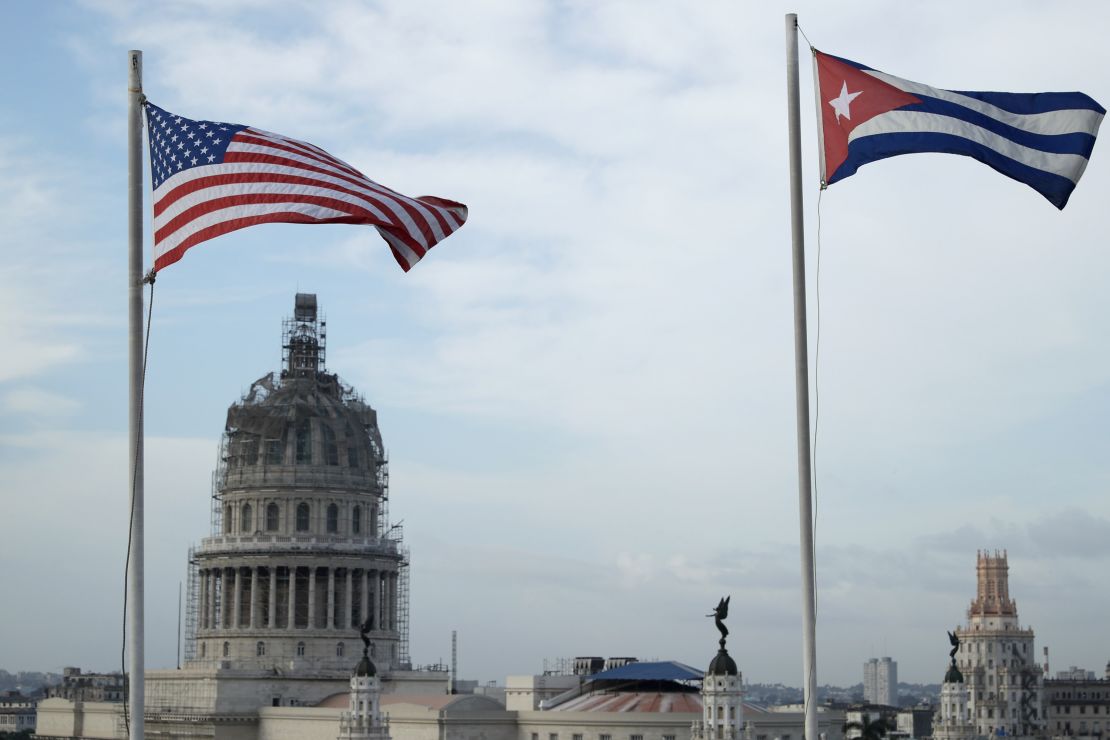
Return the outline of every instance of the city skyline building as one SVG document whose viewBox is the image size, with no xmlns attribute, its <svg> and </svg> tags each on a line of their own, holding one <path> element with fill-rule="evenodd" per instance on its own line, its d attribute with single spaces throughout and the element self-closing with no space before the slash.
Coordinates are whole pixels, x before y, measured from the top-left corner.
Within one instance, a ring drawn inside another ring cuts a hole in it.
<svg viewBox="0 0 1110 740">
<path fill-rule="evenodd" d="M 880 658 L 872 658 L 863 664 L 863 682 L 864 698 L 868 703 L 890 706 L 896 705 L 897 699 L 897 662 L 888 656 Z"/>
<path fill-rule="evenodd" d="M 1003 735 L 1019 737 L 1035 737 L 1043 734 L 1045 729 L 1042 667 L 1036 663 L 1033 629 L 1020 625 L 1016 603 L 1009 595 L 1007 552 L 977 551 L 977 592 L 967 611 L 967 623 L 954 631 L 960 642 L 955 658 L 967 689 L 967 718 L 973 727 L 975 735 Z"/>
</svg>

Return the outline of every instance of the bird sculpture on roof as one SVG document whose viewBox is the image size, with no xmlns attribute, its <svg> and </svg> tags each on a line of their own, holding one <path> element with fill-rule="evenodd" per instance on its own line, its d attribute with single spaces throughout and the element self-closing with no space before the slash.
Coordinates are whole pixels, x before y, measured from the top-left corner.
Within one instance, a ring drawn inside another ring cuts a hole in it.
<svg viewBox="0 0 1110 740">
<path fill-rule="evenodd" d="M 723 621 L 728 615 L 728 608 L 731 596 L 720 598 L 719 603 L 711 614 L 705 616 L 715 618 L 715 624 L 721 635 L 720 643 L 723 648 L 726 639 L 729 633 L 728 628 L 724 625 Z"/>
</svg>

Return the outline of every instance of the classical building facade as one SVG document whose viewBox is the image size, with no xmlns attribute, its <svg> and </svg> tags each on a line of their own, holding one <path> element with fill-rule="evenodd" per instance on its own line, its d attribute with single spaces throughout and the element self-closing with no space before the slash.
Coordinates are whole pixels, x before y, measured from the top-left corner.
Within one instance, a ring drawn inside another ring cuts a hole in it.
<svg viewBox="0 0 1110 740">
<path fill-rule="evenodd" d="M 1084 678 L 1058 678 L 1044 681 L 1044 692 L 1046 699 L 1047 735 L 1056 738 L 1077 738 L 1081 740 L 1101 740 L 1110 735 L 1110 663 L 1103 678 L 1097 679 L 1089 674 Z"/>
<path fill-rule="evenodd" d="M 325 324 L 319 320 L 315 295 L 297 294 L 293 318 L 284 322 L 283 369 L 254 381 L 246 395 L 229 409 L 215 478 L 213 532 L 190 555 L 190 604 L 186 648 L 186 667 L 228 667 L 348 676 L 359 625 L 371 622 L 375 660 L 386 670 L 408 661 L 401 621 L 402 582 L 407 558 L 396 531 L 387 522 L 388 468 L 375 411 L 356 393 L 325 369 Z"/>
<path fill-rule="evenodd" d="M 1020 625 L 1015 601 L 1010 598 L 1008 586 L 1008 562 L 1006 551 L 990 553 L 982 551 L 977 554 L 977 593 L 968 610 L 966 625 L 954 631 L 960 642 L 956 660 L 967 690 L 968 719 L 975 729 L 974 735 L 1001 735 L 1023 737 L 1043 736 L 1046 728 L 1044 712 L 1043 673 L 1035 658 L 1033 629 Z"/>
</svg>

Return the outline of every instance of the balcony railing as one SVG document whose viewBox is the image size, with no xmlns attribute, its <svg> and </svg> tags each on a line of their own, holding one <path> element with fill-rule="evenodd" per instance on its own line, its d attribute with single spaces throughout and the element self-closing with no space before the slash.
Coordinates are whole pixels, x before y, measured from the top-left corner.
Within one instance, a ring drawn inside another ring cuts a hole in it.
<svg viewBox="0 0 1110 740">
<path fill-rule="evenodd" d="M 303 550 L 307 552 L 318 552 L 322 550 L 363 553 L 369 551 L 385 554 L 398 554 L 398 543 L 390 538 L 371 536 L 303 535 L 256 534 L 229 534 L 203 538 L 199 552 L 208 554 L 223 551 L 242 553 L 254 550 L 267 552 Z"/>
<path fill-rule="evenodd" d="M 216 482 L 218 488 L 223 490 L 243 488 L 288 487 L 305 486 L 365 490 L 377 490 L 381 482 L 375 474 L 364 469 L 339 466 L 309 465 L 256 465 L 252 466 L 226 466 L 222 468 Z"/>
</svg>

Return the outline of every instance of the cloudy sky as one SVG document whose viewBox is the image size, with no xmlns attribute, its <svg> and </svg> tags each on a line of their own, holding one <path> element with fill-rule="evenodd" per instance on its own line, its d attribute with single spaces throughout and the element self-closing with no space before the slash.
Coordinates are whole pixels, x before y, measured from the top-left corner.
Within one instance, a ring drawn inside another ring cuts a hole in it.
<svg viewBox="0 0 1110 740">
<path fill-rule="evenodd" d="M 127 48 L 144 50 L 146 91 L 153 103 L 188 116 L 245 123 L 315 142 L 401 192 L 445 196 L 470 205 L 470 222 L 405 275 L 371 228 L 264 225 L 197 246 L 157 279 L 147 394 L 147 663 L 154 668 L 175 664 L 177 599 L 189 545 L 209 533 L 209 483 L 227 405 L 280 361 L 280 325 L 297 291 L 316 292 L 329 322 L 328 364 L 376 406 L 391 459 L 393 511 L 412 549 L 412 656 L 418 664 L 446 660 L 457 629 L 461 674 L 484 681 L 542 669 L 545 657 L 622 654 L 706 664 L 717 646 L 707 613 L 722 594 L 732 594 L 731 647 L 748 680 L 802 684 L 783 19 L 793 9 L 817 47 L 932 86 L 977 90 L 1080 90 L 1110 102 L 1109 4 L 806 2 L 279 2 L 268 0 L 94 1 L 8 4 L 0 31 L 0 345 L 0 498 L 0 668 L 45 670 L 119 668 L 127 503 L 125 139 Z M 809 65 L 802 70 L 811 331 L 820 323 L 817 537 L 820 683 L 856 683 L 867 657 L 893 655 L 904 681 L 939 681 L 947 655 L 946 631 L 961 622 L 974 591 L 976 549 L 1007 548 L 1021 618 L 1052 651 L 1053 671 L 1074 664 L 1100 671 L 1110 656 L 1110 506 L 1107 463 L 1110 368 L 1107 218 L 1110 154 L 1100 144 L 1066 211 L 968 158 L 914 155 L 872 164 L 823 194 L 818 301 L 817 168 Z"/>
</svg>

